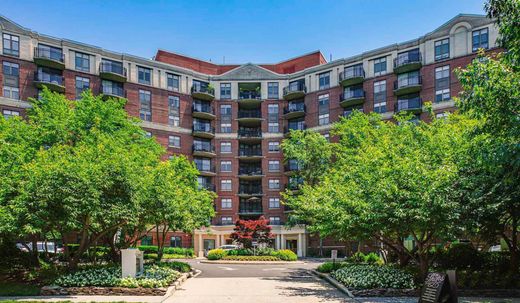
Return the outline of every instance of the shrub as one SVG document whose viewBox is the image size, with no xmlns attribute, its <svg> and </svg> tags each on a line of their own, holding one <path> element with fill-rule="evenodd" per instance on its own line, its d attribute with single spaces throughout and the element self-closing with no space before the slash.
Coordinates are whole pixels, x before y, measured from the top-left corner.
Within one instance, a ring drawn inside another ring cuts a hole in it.
<svg viewBox="0 0 520 303">
<path fill-rule="evenodd" d="M 347 259 L 348 262 L 353 263 L 364 263 L 365 261 L 365 254 L 362 252 L 357 252 L 352 255 L 352 256 Z"/>
<path fill-rule="evenodd" d="M 162 262 L 156 263 L 157 266 L 162 267 L 167 267 L 183 273 L 190 272 L 191 270 L 191 265 L 188 264 L 188 263 L 176 261 L 172 261 L 170 262 Z"/>
<path fill-rule="evenodd" d="M 261 256 L 272 256 L 275 251 L 274 249 L 269 247 L 264 247 L 266 248 L 259 248 L 255 250 L 256 255 Z"/>
<path fill-rule="evenodd" d="M 172 247 L 171 247 L 165 247 L 163 248 L 163 252 L 164 254 L 179 255 L 187 256 L 191 257 L 194 256 L 194 252 L 193 248 Z"/>
<path fill-rule="evenodd" d="M 295 261 L 297 260 L 297 256 L 293 251 L 286 249 L 284 250 L 282 250 L 274 251 L 272 255 L 280 259 L 280 260 L 289 261 Z"/>
<path fill-rule="evenodd" d="M 229 250 L 227 253 L 227 255 L 240 256 L 248 256 L 253 255 L 253 250 L 249 249 L 235 249 L 233 250 Z"/>
<path fill-rule="evenodd" d="M 227 255 L 227 253 L 225 250 L 221 249 L 213 249 L 208 252 L 207 258 L 210 260 L 219 260 L 223 258 L 223 257 Z"/>
<path fill-rule="evenodd" d="M 347 265 L 346 263 L 342 262 L 326 262 L 317 267 L 317 271 L 324 273 L 331 273 L 331 272 L 339 269 Z"/>
<path fill-rule="evenodd" d="M 158 251 L 158 247 L 153 245 L 140 245 L 142 246 L 138 246 L 137 248 L 142 251 L 146 254 L 147 253 L 157 253 Z"/>
<path fill-rule="evenodd" d="M 370 253 L 366 255 L 365 256 L 364 262 L 368 264 L 373 264 L 382 265 L 384 262 L 380 256 L 373 252 Z"/>
<path fill-rule="evenodd" d="M 383 266 L 362 264 L 351 264 L 332 272 L 332 276 L 347 287 L 357 289 L 389 288 L 398 289 L 409 289 L 415 287 L 412 275 L 399 269 L 387 266 Z"/>
<path fill-rule="evenodd" d="M 245 261 L 279 261 L 281 260 L 277 257 L 273 256 L 231 256 L 227 255 L 229 256 L 225 256 L 221 259 L 226 260 Z"/>
</svg>

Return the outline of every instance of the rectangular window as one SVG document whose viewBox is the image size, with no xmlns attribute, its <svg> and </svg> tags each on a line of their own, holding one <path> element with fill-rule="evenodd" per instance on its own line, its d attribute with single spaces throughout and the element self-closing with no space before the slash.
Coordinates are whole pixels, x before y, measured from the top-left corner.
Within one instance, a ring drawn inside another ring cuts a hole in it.
<svg viewBox="0 0 520 303">
<path fill-rule="evenodd" d="M 280 225 L 280 217 L 278 216 L 272 216 L 270 217 L 269 218 L 269 224 L 272 225 Z"/>
<path fill-rule="evenodd" d="M 268 99 L 278 99 L 279 97 L 279 83 L 277 82 L 268 82 Z"/>
<path fill-rule="evenodd" d="M 140 119 L 144 121 L 149 121 L 150 123 L 152 119 L 151 104 L 151 92 L 149 91 L 143 90 L 139 90 L 140 111 Z"/>
<path fill-rule="evenodd" d="M 90 55 L 78 52 L 75 52 L 75 69 L 79 71 L 88 72 L 90 71 Z"/>
<path fill-rule="evenodd" d="M 435 61 L 446 59 L 450 57 L 449 41 L 449 37 L 445 39 L 439 40 L 434 42 L 435 54 Z"/>
<path fill-rule="evenodd" d="M 280 199 L 276 197 L 270 197 L 269 200 L 269 208 L 271 209 L 280 208 Z"/>
<path fill-rule="evenodd" d="M 231 209 L 232 207 L 232 199 L 230 198 L 222 198 L 221 201 L 221 208 L 224 209 Z"/>
<path fill-rule="evenodd" d="M 220 132 L 225 133 L 231 133 L 231 128 L 232 110 L 231 105 L 227 104 L 224 104 L 220 106 L 221 125 L 220 123 Z"/>
<path fill-rule="evenodd" d="M 171 134 L 168 138 L 168 143 L 169 147 L 181 148 L 180 137 L 178 136 L 172 136 Z"/>
<path fill-rule="evenodd" d="M 11 34 L 4 33 L 3 36 L 3 54 L 6 55 L 14 56 L 18 57 L 19 55 L 19 37 Z"/>
<path fill-rule="evenodd" d="M 450 89 L 450 65 L 439 67 L 435 69 L 435 102 L 441 102 L 451 100 Z"/>
<path fill-rule="evenodd" d="M 221 190 L 224 191 L 231 191 L 232 189 L 232 185 L 231 180 L 227 179 L 225 180 L 221 180 Z"/>
<path fill-rule="evenodd" d="M 387 70 L 387 62 L 386 57 L 380 57 L 382 58 L 378 58 L 373 61 L 374 63 L 374 75 L 377 76 L 385 74 Z"/>
<path fill-rule="evenodd" d="M 229 83 L 221 83 L 220 86 L 220 99 L 231 99 L 231 84 Z"/>
<path fill-rule="evenodd" d="M 221 224 L 224 225 L 232 225 L 233 223 L 232 217 L 230 216 L 225 216 L 221 217 Z"/>
<path fill-rule="evenodd" d="M 278 104 L 268 104 L 268 132 L 277 133 L 279 132 L 279 121 L 278 123 L 279 117 L 279 108 Z"/>
<path fill-rule="evenodd" d="M 387 111 L 386 106 L 386 80 L 382 80 L 384 81 L 379 81 L 374 83 L 374 112 L 380 113 L 384 113 Z"/>
<path fill-rule="evenodd" d="M 19 88 L 19 64 L 4 61 L 3 64 L 3 69 L 2 67 L 4 77 L 3 94 L 4 97 L 12 99 L 20 99 Z"/>
<path fill-rule="evenodd" d="M 279 152 L 280 150 L 280 143 L 277 141 L 270 141 L 268 144 L 268 151 L 271 152 Z"/>
<path fill-rule="evenodd" d="M 3 91 L 3 97 L 12 99 L 19 100 L 20 98 L 19 88 L 17 87 L 5 86 L 4 84 Z"/>
<path fill-rule="evenodd" d="M 232 142 L 221 142 L 221 146 L 220 151 L 222 153 L 230 153 L 232 152 L 231 143 Z"/>
<path fill-rule="evenodd" d="M 320 90 L 324 89 L 328 89 L 330 86 L 330 72 L 325 72 L 327 73 L 323 73 L 319 74 L 318 79 L 319 77 L 319 88 Z"/>
<path fill-rule="evenodd" d="M 168 121 L 169 125 L 174 126 L 179 126 L 180 124 L 180 98 L 177 96 L 168 96 Z"/>
<path fill-rule="evenodd" d="M 81 94 L 86 90 L 90 88 L 90 79 L 88 78 L 76 76 L 75 83 L 75 87 L 76 99 L 77 99 L 81 98 Z"/>
<path fill-rule="evenodd" d="M 318 98 L 318 116 L 319 114 L 318 121 L 319 125 L 324 125 L 329 124 L 329 96 L 330 95 L 326 94 L 324 95 L 320 95 Z"/>
<path fill-rule="evenodd" d="M 151 69 L 143 67 L 138 66 L 138 83 L 142 84 L 151 85 Z"/>
<path fill-rule="evenodd" d="M 231 161 L 221 161 L 220 167 L 220 171 L 223 172 L 232 172 L 232 165 Z"/>
<path fill-rule="evenodd" d="M 6 119 L 17 116 L 20 116 L 20 112 L 12 110 L 3 110 L 2 115 L 3 113 L 4 118 Z"/>
<path fill-rule="evenodd" d="M 180 85 L 180 76 L 173 74 L 167 73 L 167 89 L 173 91 L 179 91 Z"/>
<path fill-rule="evenodd" d="M 280 180 L 278 179 L 269 179 L 268 184 L 268 188 L 271 189 L 280 189 Z"/>
<path fill-rule="evenodd" d="M 488 28 L 484 28 L 479 30 L 473 31 L 472 36 L 472 51 L 474 52 L 478 50 L 479 48 L 488 49 L 489 46 L 488 41 Z"/>
<path fill-rule="evenodd" d="M 271 172 L 275 172 L 280 171 L 280 162 L 277 160 L 269 160 L 268 165 L 268 170 Z"/>
<path fill-rule="evenodd" d="M 170 239 L 170 247 L 182 247 L 182 240 L 180 236 L 172 236 Z"/>
</svg>

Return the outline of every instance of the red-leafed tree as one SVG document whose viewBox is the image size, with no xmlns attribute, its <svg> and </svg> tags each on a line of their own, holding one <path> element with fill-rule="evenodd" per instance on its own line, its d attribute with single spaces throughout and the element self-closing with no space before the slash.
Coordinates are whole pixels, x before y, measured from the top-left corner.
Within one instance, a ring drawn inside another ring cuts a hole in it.
<svg viewBox="0 0 520 303">
<path fill-rule="evenodd" d="M 238 220 L 234 229 L 234 231 L 231 235 L 231 238 L 235 241 L 242 244 L 244 248 L 251 248 L 253 239 L 259 243 L 270 243 L 273 237 L 269 223 L 269 221 L 262 216 L 257 220 Z"/>
</svg>

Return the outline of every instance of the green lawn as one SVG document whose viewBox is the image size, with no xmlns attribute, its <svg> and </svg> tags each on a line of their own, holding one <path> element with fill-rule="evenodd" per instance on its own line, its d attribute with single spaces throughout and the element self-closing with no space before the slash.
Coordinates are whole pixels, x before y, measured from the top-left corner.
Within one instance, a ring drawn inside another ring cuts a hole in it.
<svg viewBox="0 0 520 303">
<path fill-rule="evenodd" d="M 32 284 L 19 283 L 13 282 L 0 282 L 0 296 L 30 296 L 39 295 L 40 291 L 40 287 L 36 285 Z M 6 301 L 1 301 L 4 302 Z"/>
</svg>

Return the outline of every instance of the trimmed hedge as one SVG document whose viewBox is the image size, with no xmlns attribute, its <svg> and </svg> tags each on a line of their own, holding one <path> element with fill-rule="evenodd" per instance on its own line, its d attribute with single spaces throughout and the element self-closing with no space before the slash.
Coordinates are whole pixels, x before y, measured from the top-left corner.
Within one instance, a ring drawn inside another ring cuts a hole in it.
<svg viewBox="0 0 520 303">
<path fill-rule="evenodd" d="M 323 273 L 330 273 L 343 267 L 348 265 L 347 263 L 343 262 L 334 262 L 336 263 L 330 262 L 325 262 L 317 267 L 317 271 Z"/>
<path fill-rule="evenodd" d="M 249 261 L 255 259 L 255 261 L 261 260 L 257 258 L 248 259 L 244 257 L 266 257 L 264 261 L 275 261 L 279 260 L 288 261 L 297 261 L 297 255 L 293 251 L 289 250 L 281 250 L 277 251 L 270 249 L 264 249 L 258 251 L 260 251 L 259 255 L 255 256 L 249 255 L 250 250 L 246 249 L 242 249 L 226 251 L 221 249 L 214 249 L 209 251 L 207 257 L 210 260 L 218 260 L 222 259 L 231 260 L 233 259 L 230 257 L 237 257 L 232 260 L 239 260 Z"/>
<path fill-rule="evenodd" d="M 271 256 L 225 256 L 221 259 L 223 260 L 227 260 L 244 261 L 279 261 L 281 260 L 277 257 Z"/>
<path fill-rule="evenodd" d="M 225 250 L 221 249 L 213 249 L 208 252 L 207 258 L 210 260 L 219 260 L 226 256 L 227 254 L 227 252 Z"/>
<path fill-rule="evenodd" d="M 295 261 L 297 260 L 297 256 L 293 251 L 286 249 L 284 250 L 274 251 L 272 255 L 280 259 L 280 260 L 289 261 Z"/>
<path fill-rule="evenodd" d="M 163 250 L 163 254 L 180 255 L 192 257 L 194 256 L 194 252 L 193 248 L 171 247 L 164 247 Z M 141 245 L 143 246 L 138 246 L 137 248 L 142 251 L 146 254 L 151 254 L 155 253 L 155 255 L 158 251 L 158 247 L 153 245 Z"/>
</svg>

